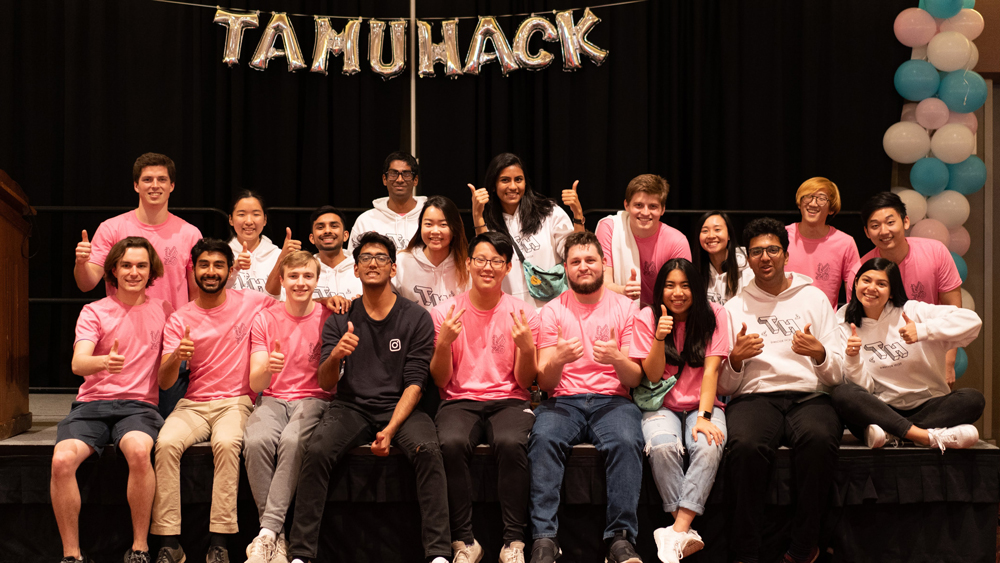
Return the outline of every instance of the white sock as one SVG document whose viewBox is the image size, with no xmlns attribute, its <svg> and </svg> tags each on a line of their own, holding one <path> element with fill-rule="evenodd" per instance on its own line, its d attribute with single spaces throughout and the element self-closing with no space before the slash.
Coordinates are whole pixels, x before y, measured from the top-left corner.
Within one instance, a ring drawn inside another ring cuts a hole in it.
<svg viewBox="0 0 1000 563">
<path fill-rule="evenodd" d="M 276 533 L 266 528 L 262 528 L 259 533 L 258 537 L 265 537 L 275 541 L 276 538 Z"/>
</svg>

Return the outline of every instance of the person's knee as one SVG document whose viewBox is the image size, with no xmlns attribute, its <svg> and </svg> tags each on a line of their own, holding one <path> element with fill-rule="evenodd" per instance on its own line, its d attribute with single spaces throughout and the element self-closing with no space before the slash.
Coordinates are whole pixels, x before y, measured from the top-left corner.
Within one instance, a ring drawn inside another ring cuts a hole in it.
<svg viewBox="0 0 1000 563">
<path fill-rule="evenodd" d="M 51 471 L 53 479 L 62 480 L 74 478 L 80 462 L 78 457 L 75 452 L 69 450 L 57 451 L 53 454 Z"/>
<path fill-rule="evenodd" d="M 166 438 L 161 433 L 156 442 L 154 448 L 156 459 L 166 459 L 179 460 L 185 451 L 183 440 L 179 438 L 174 439 Z"/>
<path fill-rule="evenodd" d="M 127 436 L 119 441 L 118 447 L 125 458 L 131 471 L 144 471 L 151 468 L 151 459 L 150 455 L 153 447 L 153 443 L 152 439 L 131 438 Z"/>
<path fill-rule="evenodd" d="M 738 463 L 743 463 L 755 460 L 767 462 L 773 457 L 773 449 L 764 441 L 758 437 L 750 435 L 743 436 L 738 435 L 734 436 L 730 436 L 726 448 L 726 456 Z"/>
<path fill-rule="evenodd" d="M 223 437 L 213 438 L 211 444 L 213 453 L 215 457 L 224 456 L 233 456 L 238 458 L 242 447 L 243 441 L 241 436 L 225 436 Z"/>
<path fill-rule="evenodd" d="M 671 432 L 661 431 L 653 434 L 645 445 L 645 451 L 650 458 L 651 463 L 664 462 L 676 465 L 682 463 L 685 450 L 680 438 Z"/>
<path fill-rule="evenodd" d="M 495 455 L 506 456 L 521 456 L 525 455 L 527 448 L 527 441 L 526 436 L 519 436 L 508 433 L 495 436 L 493 446 Z"/>
<path fill-rule="evenodd" d="M 968 407 L 964 409 L 968 412 L 974 412 L 978 413 L 977 417 L 981 415 L 985 408 L 985 398 L 982 393 L 974 389 L 960 389 L 953 392 L 954 393 L 961 393 L 962 398 Z"/>
<path fill-rule="evenodd" d="M 435 458 L 440 459 L 442 458 L 442 450 L 437 440 L 430 440 L 428 441 L 419 443 L 415 446 L 413 454 L 416 461 L 424 461 L 431 460 Z"/>
</svg>

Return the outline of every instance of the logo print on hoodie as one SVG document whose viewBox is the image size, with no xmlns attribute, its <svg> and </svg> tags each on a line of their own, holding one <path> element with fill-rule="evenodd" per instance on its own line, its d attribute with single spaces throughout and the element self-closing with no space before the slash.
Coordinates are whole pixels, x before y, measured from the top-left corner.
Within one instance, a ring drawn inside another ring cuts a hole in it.
<svg viewBox="0 0 1000 563">
<path fill-rule="evenodd" d="M 541 249 L 541 245 L 536 241 L 534 237 L 530 235 L 515 237 L 515 241 L 524 253 L 530 253 Z"/>
<path fill-rule="evenodd" d="M 762 317 L 758 317 L 757 321 L 773 334 L 782 334 L 786 336 L 792 336 L 799 328 L 794 320 L 790 319 L 779 319 L 775 316 L 766 316 Z"/>
<path fill-rule="evenodd" d="M 875 355 L 869 360 L 874 362 L 876 357 L 881 360 L 888 359 L 892 361 L 896 361 L 908 357 L 908 350 L 899 342 L 893 343 L 885 346 L 882 341 L 873 343 L 864 345 L 865 349 Z"/>
<path fill-rule="evenodd" d="M 910 298 L 919 301 L 927 301 L 927 292 L 922 282 L 919 282 L 915 284 L 910 284 Z"/>
<path fill-rule="evenodd" d="M 505 335 L 497 334 L 492 336 L 492 354 L 504 354 L 505 350 L 505 342 L 506 338 Z"/>
<path fill-rule="evenodd" d="M 413 286 L 413 292 L 418 295 L 419 295 L 422 303 L 425 307 L 431 307 L 435 306 L 451 297 L 451 294 L 437 294 L 433 293 L 433 288 L 424 286 Z"/>
</svg>

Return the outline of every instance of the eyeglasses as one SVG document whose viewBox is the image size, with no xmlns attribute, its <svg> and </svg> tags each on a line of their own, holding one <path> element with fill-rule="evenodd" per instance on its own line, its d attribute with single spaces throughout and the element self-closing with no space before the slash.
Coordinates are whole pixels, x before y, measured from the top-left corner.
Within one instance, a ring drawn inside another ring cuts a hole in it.
<svg viewBox="0 0 1000 563">
<path fill-rule="evenodd" d="M 822 206 L 828 203 L 830 198 L 824 194 L 820 193 L 814 193 L 814 194 L 803 196 L 802 201 L 805 202 L 809 202 L 814 201 L 818 204 Z"/>
<path fill-rule="evenodd" d="M 391 262 L 390 257 L 386 254 L 378 254 L 374 255 L 366 253 L 360 255 L 358 259 L 358 263 L 363 266 L 368 265 L 374 258 L 379 266 L 385 266 Z"/>
<path fill-rule="evenodd" d="M 481 257 L 474 257 L 470 260 L 479 268 L 483 268 L 488 263 L 490 263 L 494 269 L 500 269 L 507 263 L 505 259 L 500 258 L 496 258 L 489 260 L 485 258 Z"/>
<path fill-rule="evenodd" d="M 749 256 L 755 258 L 759 258 L 766 251 L 768 255 L 773 258 L 778 256 L 782 252 L 783 248 L 777 245 L 773 245 L 766 247 L 754 247 L 749 249 L 748 252 Z"/>
<path fill-rule="evenodd" d="M 411 171 L 407 170 L 402 172 L 395 170 L 391 169 L 385 172 L 386 178 L 391 181 L 395 181 L 401 175 L 405 181 L 412 181 L 416 175 Z"/>
</svg>

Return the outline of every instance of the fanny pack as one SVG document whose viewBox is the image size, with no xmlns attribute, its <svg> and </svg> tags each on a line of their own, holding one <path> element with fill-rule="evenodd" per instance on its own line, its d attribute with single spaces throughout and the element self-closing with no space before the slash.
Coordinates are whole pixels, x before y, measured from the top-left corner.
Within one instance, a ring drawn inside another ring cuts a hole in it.
<svg viewBox="0 0 1000 563">
<path fill-rule="evenodd" d="M 558 264 L 551 268 L 545 269 L 536 266 L 525 260 L 524 255 L 515 241 L 513 247 L 522 265 L 523 274 L 530 294 L 533 298 L 543 301 L 550 301 L 565 291 L 568 287 L 564 268 L 562 264 Z"/>
<path fill-rule="evenodd" d="M 633 391 L 633 399 L 635 403 L 642 411 L 651 412 L 659 410 L 662 406 L 663 401 L 668 392 L 672 389 L 677 380 L 677 376 L 672 376 L 661 380 L 655 384 L 651 383 L 647 377 L 643 376 L 642 380 L 639 385 Z"/>
</svg>

